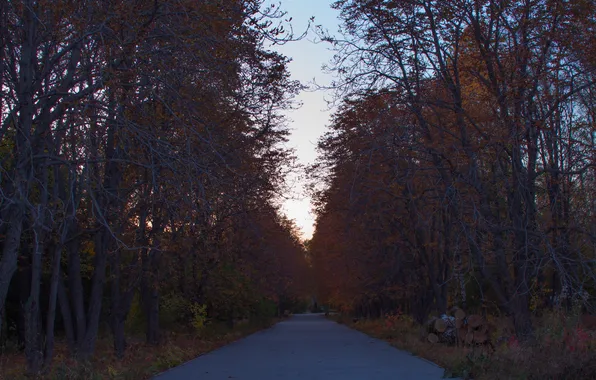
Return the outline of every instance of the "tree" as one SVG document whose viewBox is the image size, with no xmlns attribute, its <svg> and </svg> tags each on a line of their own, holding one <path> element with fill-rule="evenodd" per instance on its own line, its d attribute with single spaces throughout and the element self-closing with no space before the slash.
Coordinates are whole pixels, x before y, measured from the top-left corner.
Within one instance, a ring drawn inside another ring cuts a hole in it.
<svg viewBox="0 0 596 380">
<path fill-rule="evenodd" d="M 445 309 L 445 286 L 452 278 L 452 269 L 461 285 L 463 259 L 467 257 L 475 275 L 488 282 L 500 308 L 514 317 L 517 334 L 524 339 L 532 334 L 529 303 L 536 282 L 543 282 L 545 273 L 556 272 L 552 286 L 580 289 L 581 284 L 594 279 L 586 249 L 587 229 L 577 230 L 573 240 L 577 242 L 574 253 L 567 251 L 568 244 L 545 223 L 542 184 L 554 177 L 587 174 L 592 166 L 589 151 L 593 151 L 593 140 L 582 138 L 594 126 L 582 121 L 589 110 L 576 102 L 593 88 L 592 69 L 570 43 L 569 33 L 593 18 L 593 7 L 580 1 L 563 3 L 546 1 L 501 3 L 481 1 L 354 1 L 333 3 L 341 12 L 344 29 L 341 38 L 322 34 L 323 39 L 333 44 L 337 53 L 330 67 L 340 78 L 334 86 L 345 102 L 366 101 L 371 97 L 390 94 L 390 106 L 399 109 L 408 116 L 397 123 L 408 131 L 402 140 L 392 139 L 405 150 L 395 156 L 384 154 L 384 158 L 393 164 L 397 176 L 380 186 L 388 192 L 396 186 L 406 186 L 399 196 L 407 198 L 402 222 L 407 220 L 412 236 L 399 238 L 423 260 L 428 276 L 428 287 L 440 312 Z M 567 115 L 565 125 L 578 134 L 557 135 L 557 141 L 569 141 L 569 158 L 574 155 L 572 168 L 547 170 L 545 150 L 558 150 L 549 140 L 555 129 L 549 127 L 550 123 L 558 123 L 560 111 Z M 353 106 L 354 113 L 368 119 L 375 131 L 399 128 L 378 119 L 386 109 L 366 113 Z M 550 206 L 563 207 L 564 202 L 554 200 L 551 187 Z M 581 39 L 587 41 L 591 38 L 582 34 Z"/>
<path fill-rule="evenodd" d="M 295 37 L 282 31 L 284 13 L 257 0 L 239 1 L 113 1 L 51 2 L 45 1 L 3 2 L 1 6 L 3 67 L 0 73 L 2 94 L 1 167 L 0 231 L 2 251 L 0 263 L 0 310 L 4 310 L 7 291 L 16 268 L 26 269 L 26 352 L 29 372 L 36 374 L 51 364 L 56 319 L 61 317 L 72 354 L 79 360 L 88 360 L 93 354 L 101 320 L 110 322 L 116 355 L 122 357 L 126 348 L 125 324 L 138 293 L 145 317 L 147 342 L 156 344 L 160 341 L 161 293 L 174 289 L 163 264 L 175 262 L 179 285 L 176 296 L 188 303 L 204 302 L 215 279 L 213 271 L 232 267 L 242 280 L 232 286 L 234 293 L 249 284 L 265 294 L 267 290 L 258 286 L 261 278 L 272 279 L 278 275 L 257 262 L 273 255 L 268 244 L 255 245 L 248 263 L 242 263 L 244 240 L 231 231 L 260 222 L 267 215 L 283 252 L 275 252 L 279 265 L 303 260 L 302 247 L 296 244 L 294 233 L 272 205 L 275 193 L 283 186 L 283 171 L 292 165 L 292 153 L 281 146 L 288 133 L 279 111 L 292 106 L 292 98 L 302 86 L 288 77 L 287 58 L 265 48 L 265 41 L 287 42 Z M 293 283 L 280 280 L 277 293 L 295 295 Z M 282 273 L 297 280 L 303 273 L 282 268 Z"/>
</svg>

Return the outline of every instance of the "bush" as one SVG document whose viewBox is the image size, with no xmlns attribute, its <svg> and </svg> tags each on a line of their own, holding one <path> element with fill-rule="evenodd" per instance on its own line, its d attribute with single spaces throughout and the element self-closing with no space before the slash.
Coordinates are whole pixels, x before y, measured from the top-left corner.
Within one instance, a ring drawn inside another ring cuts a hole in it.
<svg viewBox="0 0 596 380">
<path fill-rule="evenodd" d="M 254 304 L 252 311 L 252 317 L 260 321 L 267 321 L 273 319 L 277 314 L 277 304 L 273 301 L 262 297 L 259 301 Z"/>
<path fill-rule="evenodd" d="M 192 307 L 191 302 L 179 295 L 174 294 L 162 296 L 159 311 L 160 324 L 164 327 L 169 327 L 177 325 L 181 323 L 186 323 L 190 320 Z"/>
<path fill-rule="evenodd" d="M 203 330 L 208 321 L 207 314 L 207 305 L 201 305 L 197 303 L 193 303 L 191 306 L 192 320 L 192 324 L 195 329 L 199 332 Z"/>
<path fill-rule="evenodd" d="M 292 306 L 290 309 L 293 314 L 299 314 L 307 312 L 309 304 L 308 300 L 304 299 L 296 299 Z"/>
<path fill-rule="evenodd" d="M 419 338 L 417 326 L 410 317 L 402 315 L 386 315 L 384 319 L 372 320 L 361 320 L 355 324 L 346 316 L 333 316 L 332 318 L 378 338 L 387 340 L 395 346 L 434 361 L 445 368 L 444 378 L 457 377 L 464 379 L 548 379 L 558 380 L 577 379 L 596 379 L 596 332 L 577 327 L 577 316 L 563 313 L 544 313 L 542 318 L 535 320 L 535 338 L 532 342 L 524 343 L 518 341 L 510 332 L 509 321 L 505 318 L 489 318 L 494 327 L 493 342 L 497 346 L 495 351 L 481 347 L 459 347 L 440 344 L 432 344 Z"/>
<path fill-rule="evenodd" d="M 125 327 L 126 331 L 136 333 L 140 332 L 145 330 L 146 320 L 142 308 L 139 294 L 135 293 L 130 309 L 125 322 Z"/>
<path fill-rule="evenodd" d="M 254 295 L 256 292 L 251 283 L 249 278 L 240 270 L 231 265 L 226 264 L 214 268 L 210 274 L 209 279 L 204 290 L 204 301 L 212 317 L 222 321 L 230 321 L 236 318 L 244 317 L 250 315 L 251 307 L 255 302 Z"/>
</svg>

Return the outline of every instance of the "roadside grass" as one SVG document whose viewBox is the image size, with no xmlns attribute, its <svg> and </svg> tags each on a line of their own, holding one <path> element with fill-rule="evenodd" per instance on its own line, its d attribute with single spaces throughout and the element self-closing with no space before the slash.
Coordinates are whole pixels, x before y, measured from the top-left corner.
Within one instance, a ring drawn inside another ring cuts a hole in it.
<svg viewBox="0 0 596 380">
<path fill-rule="evenodd" d="M 555 312 L 535 320 L 535 338 L 532 343 L 521 343 L 511 334 L 506 319 L 489 318 L 489 324 L 493 326 L 491 338 L 495 346 L 494 352 L 486 347 L 461 347 L 430 343 L 420 337 L 421 327 L 406 316 L 390 316 L 384 319 L 355 321 L 344 316 L 330 316 L 330 318 L 369 335 L 386 341 L 395 347 L 409 352 L 415 355 L 433 362 L 445 369 L 444 378 L 454 378 L 488 380 L 506 379 L 525 380 L 581 380 L 596 379 L 596 333 L 576 327 L 577 318 L 569 317 Z"/>
<path fill-rule="evenodd" d="M 56 342 L 55 353 L 50 372 L 38 378 L 45 380 L 100 380 L 104 379 L 117 380 L 136 380 L 147 379 L 170 368 L 177 366 L 204 354 L 261 330 L 272 326 L 280 320 L 255 322 L 239 326 L 231 329 L 223 323 L 210 325 L 201 332 L 183 331 L 166 331 L 162 333 L 162 342 L 157 346 L 147 345 L 142 336 L 127 337 L 128 346 L 123 359 L 116 358 L 113 351 L 113 343 L 110 335 L 106 333 L 98 339 L 93 359 L 87 363 L 78 362 L 70 357 L 65 341 L 61 340 Z M 25 374 L 25 358 L 23 353 L 13 349 L 0 353 L 0 380 L 17 380 L 32 379 Z"/>
</svg>

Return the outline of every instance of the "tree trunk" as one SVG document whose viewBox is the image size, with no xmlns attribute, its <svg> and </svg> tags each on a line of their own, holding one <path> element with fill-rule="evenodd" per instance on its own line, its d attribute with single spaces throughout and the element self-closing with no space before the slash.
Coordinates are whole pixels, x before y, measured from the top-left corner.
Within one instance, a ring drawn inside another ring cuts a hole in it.
<svg viewBox="0 0 596 380">
<path fill-rule="evenodd" d="M 0 347 L 3 347 L 6 341 L 6 335 L 8 331 L 8 326 L 6 322 L 6 309 L 1 309 L 3 310 L 0 310 Z"/>
<path fill-rule="evenodd" d="M 68 300 L 68 296 L 62 280 L 63 279 L 59 278 L 58 283 L 57 291 L 58 303 L 59 304 L 64 326 L 68 345 L 70 353 L 74 356 L 76 356 L 76 340 L 74 331 L 73 326 L 74 326 L 71 311 L 70 304 Z"/>
<path fill-rule="evenodd" d="M 31 281 L 30 292 L 25 308 L 26 322 L 25 354 L 27 361 L 27 372 L 31 375 L 36 375 L 40 373 L 43 363 L 43 353 L 41 345 L 41 330 L 40 297 L 41 275 L 41 262 L 43 234 L 40 230 L 34 233 L 35 237 L 35 241 L 34 248 L 32 252 L 32 266 L 30 281 Z"/>
<path fill-rule="evenodd" d="M 17 267 L 17 256 L 22 232 L 22 228 L 25 217 L 25 206 L 32 180 L 29 175 L 33 166 L 30 160 L 32 155 L 31 136 L 35 108 L 34 99 L 35 67 L 34 63 L 37 58 L 37 48 L 36 33 L 38 20 L 34 13 L 34 5 L 32 0 L 26 0 L 24 4 L 22 29 L 21 54 L 19 62 L 18 92 L 18 100 L 19 106 L 18 119 L 15 124 L 16 130 L 14 151 L 15 161 L 15 168 L 12 174 L 14 183 L 12 198 L 13 205 L 9 209 L 8 220 L 9 228 L 5 239 L 2 259 L 0 263 L 0 311 L 4 309 L 8 288 L 13 275 Z"/>
<path fill-rule="evenodd" d="M 117 249 L 110 257 L 110 276 L 111 302 L 110 324 L 112 329 L 114 349 L 116 357 L 120 359 L 124 356 L 124 352 L 126 348 L 126 342 L 124 332 L 124 325 L 121 321 L 120 314 L 121 295 L 120 286 L 121 279 L 120 262 L 121 250 Z"/>
<path fill-rule="evenodd" d="M 67 196 L 66 188 L 61 170 L 56 170 L 54 174 L 54 181 L 53 198 L 56 203 L 62 202 L 66 206 L 64 219 L 61 224 L 59 240 L 54 250 L 50 283 L 49 299 L 46 326 L 46 331 L 44 371 L 49 369 L 53 358 L 54 340 L 54 332 L 59 289 L 59 285 L 62 282 L 60 273 L 62 253 L 70 231 L 70 227 L 75 217 L 76 208 L 74 205 L 74 191 L 70 191 Z M 72 320 L 68 317 L 68 321 L 64 320 L 64 326 L 69 347 L 71 353 L 74 346 L 74 341 L 72 331 Z M 61 304 L 62 315 L 66 315 L 65 311 L 70 309 L 66 303 L 63 308 Z"/>
<path fill-rule="evenodd" d="M 125 319 L 121 318 L 117 315 L 112 316 L 111 327 L 113 335 L 113 342 L 115 354 L 118 359 L 123 359 L 124 355 L 127 345 L 125 334 Z"/>
<path fill-rule="evenodd" d="M 438 314 L 441 315 L 446 314 L 447 310 L 447 302 L 446 285 L 442 285 L 444 286 L 439 286 L 438 298 L 437 296 L 435 296 L 437 309 Z"/>
<path fill-rule="evenodd" d="M 160 241 L 159 236 L 163 231 L 162 220 L 157 210 L 153 215 L 152 242 L 152 248 L 148 250 L 146 255 L 142 257 L 142 278 L 141 287 L 142 299 L 147 320 L 146 339 L 148 344 L 156 345 L 160 342 L 159 321 L 159 276 L 160 254 Z"/>
<path fill-rule="evenodd" d="M 455 276 L 459 288 L 460 298 L 460 306 L 463 310 L 467 310 L 467 295 L 465 282 L 465 278 L 463 272 L 463 265 L 461 253 L 458 246 L 455 250 L 455 261 L 456 259 L 455 268 Z"/>
<path fill-rule="evenodd" d="M 153 248 L 149 252 L 149 258 L 151 270 L 149 274 L 149 279 L 144 290 L 144 297 L 146 304 L 147 326 L 146 337 L 147 343 L 157 345 L 160 339 L 159 324 L 159 295 L 158 272 L 158 257 L 159 253 L 157 249 Z"/>
<path fill-rule="evenodd" d="M 127 344 L 125 334 L 125 324 L 127 316 L 130 310 L 138 282 L 134 281 L 128 285 L 128 289 L 123 293 L 121 290 L 122 275 L 120 266 L 121 264 L 121 253 L 119 249 L 111 256 L 110 265 L 111 271 L 111 305 L 110 326 L 112 331 L 115 354 L 119 359 L 123 359 Z M 137 259 L 135 255 L 132 262 L 128 267 L 132 269 L 136 265 Z"/>
<path fill-rule="evenodd" d="M 74 315 L 74 328 L 76 343 L 76 352 L 83 348 L 82 347 L 87 328 L 86 316 L 84 298 L 84 291 L 81 273 L 81 263 L 79 249 L 80 242 L 78 236 L 66 246 L 68 253 L 68 288 L 72 303 L 72 312 Z M 70 235 L 75 236 L 78 232 L 78 228 L 74 225 Z"/>
<path fill-rule="evenodd" d="M 9 227 L 5 238 L 2 257 L 0 264 L 0 327 L 3 323 L 2 316 L 5 308 L 5 304 L 8 291 L 12 277 L 17 268 L 17 260 L 21 237 L 24 214 L 23 208 L 19 205 L 14 205 L 11 209 L 8 221 Z"/>
<path fill-rule="evenodd" d="M 423 325 L 426 321 L 429 313 L 432 307 L 433 302 L 433 294 L 432 290 L 425 290 L 427 291 L 422 291 L 419 295 L 412 297 L 411 307 L 412 315 L 417 323 Z"/>
<path fill-rule="evenodd" d="M 529 306 L 529 293 L 517 293 L 512 299 L 512 306 L 514 326 L 516 335 L 522 341 L 530 339 L 533 337 L 533 331 Z"/>
<path fill-rule="evenodd" d="M 159 295 L 158 291 L 156 287 L 150 287 L 148 297 L 149 297 L 148 302 L 147 328 L 146 337 L 147 343 L 155 345 L 159 343 L 160 336 L 159 325 Z"/>
<path fill-rule="evenodd" d="M 49 298 L 49 302 L 46 325 L 46 333 L 45 352 L 44 369 L 49 369 L 53 355 L 54 341 L 54 332 L 56 312 L 58 285 L 60 278 L 60 262 L 63 245 L 59 244 L 55 249 L 54 253 L 50 286 Z"/>
<path fill-rule="evenodd" d="M 32 375 L 36 375 L 40 373 L 42 369 L 44 360 L 42 344 L 42 337 L 43 333 L 41 323 L 40 303 L 41 299 L 42 256 L 45 250 L 47 223 L 46 219 L 48 199 L 48 165 L 44 162 L 39 173 L 40 187 L 40 202 L 37 206 L 36 212 L 32 213 L 33 235 L 33 248 L 31 262 L 31 279 L 30 294 L 27 303 L 26 316 L 27 324 L 25 353 L 27 360 L 27 372 Z"/>
<path fill-rule="evenodd" d="M 105 279 L 105 274 L 107 263 L 107 243 L 110 239 L 109 232 L 106 226 L 101 226 L 99 231 L 95 237 L 95 244 L 94 269 L 92 281 L 92 285 L 87 316 L 87 329 L 83 340 L 80 345 L 80 352 L 78 352 L 78 358 L 84 361 L 88 360 L 94 352 L 95 344 L 97 337 L 102 307 L 103 295 Z"/>
</svg>

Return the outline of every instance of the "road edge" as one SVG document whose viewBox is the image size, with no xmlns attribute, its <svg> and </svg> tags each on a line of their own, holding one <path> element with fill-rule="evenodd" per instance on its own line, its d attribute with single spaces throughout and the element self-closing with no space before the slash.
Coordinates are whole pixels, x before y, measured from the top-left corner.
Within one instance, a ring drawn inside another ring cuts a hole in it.
<svg viewBox="0 0 596 380">
<path fill-rule="evenodd" d="M 153 375 L 146 380 L 151 380 L 156 379 L 165 374 L 179 367 L 185 366 L 196 359 L 214 352 L 235 343 L 254 335 L 264 332 L 271 329 L 280 323 L 292 318 L 292 317 L 280 319 L 268 326 L 236 339 L 216 348 L 202 353 L 195 357 L 184 362 L 180 364 L 169 368 L 163 371 Z"/>
<path fill-rule="evenodd" d="M 409 351 L 402 348 L 397 347 L 386 340 L 376 337 L 358 329 L 354 328 L 347 324 L 338 322 L 337 320 L 330 318 L 327 316 L 324 318 L 341 326 L 344 326 L 349 329 L 358 332 L 367 336 L 368 337 L 387 343 L 391 347 L 395 349 L 409 354 L 413 357 L 417 358 L 442 370 L 445 372 L 447 371 L 447 368 L 441 366 L 433 361 L 418 355 L 416 355 Z M 456 377 L 457 378 L 450 378 L 456 380 L 462 380 Z"/>
</svg>

